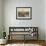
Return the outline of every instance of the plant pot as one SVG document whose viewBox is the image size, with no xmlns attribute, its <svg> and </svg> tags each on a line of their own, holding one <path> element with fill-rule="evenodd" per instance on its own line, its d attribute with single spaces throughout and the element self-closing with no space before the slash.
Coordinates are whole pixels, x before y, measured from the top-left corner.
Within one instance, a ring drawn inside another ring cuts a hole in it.
<svg viewBox="0 0 46 46">
<path fill-rule="evenodd" d="M 0 44 L 6 44 L 7 40 L 5 39 L 0 39 Z"/>
</svg>

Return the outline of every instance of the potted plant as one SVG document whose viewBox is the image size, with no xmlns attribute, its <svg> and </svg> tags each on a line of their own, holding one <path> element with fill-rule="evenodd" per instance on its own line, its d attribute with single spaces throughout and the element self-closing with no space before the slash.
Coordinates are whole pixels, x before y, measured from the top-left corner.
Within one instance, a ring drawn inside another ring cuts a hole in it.
<svg viewBox="0 0 46 46">
<path fill-rule="evenodd" d="M 3 39 L 6 39 L 6 32 L 3 32 Z"/>
<path fill-rule="evenodd" d="M 7 40 L 6 40 L 6 32 L 4 30 L 3 31 L 2 30 L 0 30 L 0 44 L 6 44 L 6 42 Z M 4 32 L 3 32 L 4 31 Z"/>
</svg>

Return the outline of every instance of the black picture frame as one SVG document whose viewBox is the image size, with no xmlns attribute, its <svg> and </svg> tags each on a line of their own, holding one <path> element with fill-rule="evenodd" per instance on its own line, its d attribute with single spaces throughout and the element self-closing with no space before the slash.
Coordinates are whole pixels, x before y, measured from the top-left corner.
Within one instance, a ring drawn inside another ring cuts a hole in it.
<svg viewBox="0 0 46 46">
<path fill-rule="evenodd" d="M 31 20 L 32 18 L 32 7 L 16 7 L 16 19 L 21 20 Z"/>
</svg>

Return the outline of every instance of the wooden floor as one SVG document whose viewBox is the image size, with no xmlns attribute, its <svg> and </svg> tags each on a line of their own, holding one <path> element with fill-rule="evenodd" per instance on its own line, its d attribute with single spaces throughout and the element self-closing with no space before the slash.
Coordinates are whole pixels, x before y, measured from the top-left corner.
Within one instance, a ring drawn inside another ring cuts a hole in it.
<svg viewBox="0 0 46 46">
<path fill-rule="evenodd" d="M 19 43 L 30 44 L 39 44 L 43 46 L 46 46 L 46 42 L 43 40 L 11 40 L 7 43 Z"/>
<path fill-rule="evenodd" d="M 44 46 L 46 46 L 46 42 L 43 40 L 8 40 L 7 44 L 3 45 L 0 45 L 1 46 L 5 46 L 9 44 L 24 44 L 22 43 L 27 44 L 38 44 Z"/>
</svg>

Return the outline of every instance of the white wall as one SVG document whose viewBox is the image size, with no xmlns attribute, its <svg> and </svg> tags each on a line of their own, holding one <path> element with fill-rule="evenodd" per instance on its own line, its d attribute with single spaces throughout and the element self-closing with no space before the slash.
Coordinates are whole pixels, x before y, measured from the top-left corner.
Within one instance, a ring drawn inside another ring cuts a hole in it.
<svg viewBox="0 0 46 46">
<path fill-rule="evenodd" d="M 45 3 L 44 5 L 44 0 L 33 0 L 33 7 L 32 5 L 33 9 L 33 14 L 32 25 L 35 25 L 39 27 L 39 38 L 41 39 L 45 39 L 45 5 L 44 7 Z"/>
<path fill-rule="evenodd" d="M 1 19 L 2 11 L 2 1 L 0 0 L 0 27 L 1 25 L 1 21 L 2 17 Z"/>
<path fill-rule="evenodd" d="M 39 31 L 38 29 L 39 33 L 39 38 L 41 39 L 45 39 L 45 18 L 44 20 L 45 16 L 45 14 L 44 10 L 45 12 L 44 7 L 45 9 L 44 5 L 44 1 L 42 0 L 4 0 L 4 20 L 5 32 L 6 30 L 8 36 L 9 32 L 9 28 L 10 26 L 14 27 L 18 26 L 16 27 L 20 26 L 18 27 L 23 26 L 27 26 L 31 27 L 34 26 L 39 27 Z M 32 7 L 32 20 L 16 20 L 16 7 Z"/>
<path fill-rule="evenodd" d="M 0 0 L 0 39 L 2 36 L 2 0 Z"/>
<path fill-rule="evenodd" d="M 45 1 L 45 41 L 46 39 L 46 0 Z"/>
</svg>

